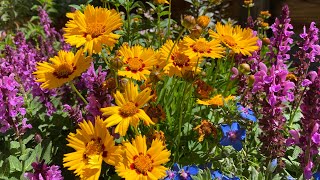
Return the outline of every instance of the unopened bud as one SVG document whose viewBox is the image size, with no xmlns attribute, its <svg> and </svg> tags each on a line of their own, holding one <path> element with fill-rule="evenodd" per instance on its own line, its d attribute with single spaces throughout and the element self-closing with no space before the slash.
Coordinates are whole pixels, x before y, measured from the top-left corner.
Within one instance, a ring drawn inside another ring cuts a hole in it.
<svg viewBox="0 0 320 180">
<path fill-rule="evenodd" d="M 197 19 L 197 23 L 200 27 L 205 28 L 209 25 L 210 21 L 210 17 L 203 15 L 204 16 L 199 16 Z"/>
<path fill-rule="evenodd" d="M 122 60 L 123 59 L 121 59 L 118 57 L 115 58 L 110 61 L 110 67 L 115 70 L 121 69 L 121 68 L 124 64 Z"/>
<path fill-rule="evenodd" d="M 185 15 L 182 21 L 182 24 L 185 28 L 190 29 L 194 27 L 196 23 L 196 21 L 194 17 L 190 15 Z"/>
<path fill-rule="evenodd" d="M 254 75 L 250 75 L 249 77 L 248 75 L 248 83 L 249 87 L 252 87 L 253 83 L 254 83 L 255 79 Z"/>
<path fill-rule="evenodd" d="M 264 45 L 269 45 L 270 43 L 270 39 L 266 37 L 262 39 Z"/>
<path fill-rule="evenodd" d="M 191 32 L 190 37 L 196 39 L 200 37 L 202 32 L 202 28 L 198 25 L 195 25 L 194 28 L 191 29 Z"/>
<path fill-rule="evenodd" d="M 244 74 L 245 74 L 249 73 L 251 69 L 249 64 L 245 63 L 241 63 L 243 64 L 240 64 L 239 71 Z"/>
</svg>

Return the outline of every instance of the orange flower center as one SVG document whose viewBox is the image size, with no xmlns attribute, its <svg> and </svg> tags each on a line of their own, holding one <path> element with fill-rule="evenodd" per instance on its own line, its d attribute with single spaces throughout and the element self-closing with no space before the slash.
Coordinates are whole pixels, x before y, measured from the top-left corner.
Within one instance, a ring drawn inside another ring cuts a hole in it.
<svg viewBox="0 0 320 180">
<path fill-rule="evenodd" d="M 237 44 L 233 37 L 226 35 L 224 35 L 223 38 L 223 42 L 231 47 L 233 47 L 237 45 Z"/>
<path fill-rule="evenodd" d="M 96 141 L 96 139 L 93 139 L 89 142 L 87 144 L 85 149 L 86 149 L 84 154 L 87 156 L 94 155 L 101 155 L 99 154 L 104 153 L 104 145 L 100 143 L 101 139 L 99 137 Z"/>
<path fill-rule="evenodd" d="M 134 105 L 136 104 L 132 102 L 128 102 L 128 103 L 122 106 L 120 110 L 120 115 L 124 117 L 129 117 L 135 115 L 138 111 L 138 109 L 136 105 Z"/>
<path fill-rule="evenodd" d="M 71 75 L 74 72 L 75 68 L 69 64 L 65 63 L 64 63 L 60 65 L 55 69 L 55 71 L 53 73 L 53 75 L 60 79 L 61 78 L 68 78 L 70 74 Z"/>
<path fill-rule="evenodd" d="M 145 66 L 145 63 L 144 65 L 143 60 L 137 57 L 133 57 L 135 58 L 128 58 L 127 63 L 128 67 L 127 68 L 128 71 L 131 71 L 135 73 L 138 71 L 142 71 Z"/>
<path fill-rule="evenodd" d="M 106 26 L 104 24 L 100 23 L 88 23 L 87 26 L 86 30 L 87 34 L 86 37 L 87 39 L 94 38 L 98 37 L 104 33 L 105 33 L 106 29 Z"/>
<path fill-rule="evenodd" d="M 194 52 L 205 53 L 210 53 L 211 51 L 211 49 L 206 42 L 200 41 L 197 42 L 190 47 L 192 48 Z"/>
<path fill-rule="evenodd" d="M 178 52 L 177 51 L 174 55 L 173 54 L 171 58 L 174 62 L 172 63 L 176 66 L 180 67 L 189 66 L 189 62 L 190 60 L 188 56 L 182 53 Z"/>
<path fill-rule="evenodd" d="M 134 160 L 133 164 L 131 165 L 131 169 L 135 169 L 137 172 L 138 173 L 142 173 L 143 175 L 147 175 L 147 172 L 151 172 L 153 168 L 153 160 L 152 160 L 150 155 L 149 154 L 145 155 L 144 156 L 141 152 L 139 155 L 134 156 L 133 160 Z"/>
</svg>

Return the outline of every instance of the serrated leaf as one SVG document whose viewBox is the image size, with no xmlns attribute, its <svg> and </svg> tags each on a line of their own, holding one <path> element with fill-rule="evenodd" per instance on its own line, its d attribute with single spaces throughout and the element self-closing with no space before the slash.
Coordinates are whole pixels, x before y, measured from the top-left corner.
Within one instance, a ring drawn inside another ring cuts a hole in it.
<svg viewBox="0 0 320 180">
<path fill-rule="evenodd" d="M 23 170 L 22 169 L 22 167 L 21 163 L 17 157 L 15 156 L 10 155 L 8 158 L 9 163 L 10 167 L 10 172 L 19 171 Z"/>
</svg>

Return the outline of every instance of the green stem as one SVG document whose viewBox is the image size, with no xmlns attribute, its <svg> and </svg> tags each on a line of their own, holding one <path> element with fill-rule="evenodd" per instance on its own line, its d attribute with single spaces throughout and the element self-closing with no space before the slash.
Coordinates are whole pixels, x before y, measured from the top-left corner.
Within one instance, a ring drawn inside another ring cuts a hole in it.
<svg viewBox="0 0 320 180">
<path fill-rule="evenodd" d="M 166 39 L 169 37 L 171 32 L 170 33 L 171 21 L 171 0 L 169 2 L 169 11 L 168 20 L 168 24 L 167 28 L 168 26 L 166 37 Z"/>
<path fill-rule="evenodd" d="M 88 103 L 86 99 L 85 99 L 77 89 L 73 83 L 72 81 L 69 83 L 71 87 L 82 100 L 87 106 Z"/>
<path fill-rule="evenodd" d="M 295 108 L 294 106 L 294 111 L 292 111 L 290 112 L 289 121 L 289 127 L 291 127 L 292 126 L 294 117 L 297 111 L 302 99 L 306 89 L 306 87 L 305 87 L 302 92 L 299 99 L 298 104 L 296 104 Z"/>
<path fill-rule="evenodd" d="M 127 20 L 127 31 L 128 41 L 129 45 L 131 45 L 130 38 L 131 24 L 130 9 L 131 4 L 130 0 L 128 0 L 126 4 L 126 8 Z"/>
<path fill-rule="evenodd" d="M 158 34 L 157 32 L 158 36 L 159 46 L 158 47 L 160 48 L 162 43 L 161 42 L 161 33 L 160 30 L 161 32 L 160 26 L 161 18 L 160 20 L 160 15 L 158 15 L 162 12 L 160 11 L 161 9 L 161 5 L 158 5 L 157 8 L 157 30 Z"/>
<path fill-rule="evenodd" d="M 21 138 L 19 130 L 17 126 L 14 126 L 14 130 L 17 138 L 18 138 L 20 147 L 20 154 L 21 156 L 25 154 L 25 147 L 23 143 L 22 138 Z M 22 174 L 26 173 L 25 172 L 25 163 L 23 159 L 21 163 L 22 165 Z M 16 119 L 13 119 L 13 121 L 16 121 Z"/>
<path fill-rule="evenodd" d="M 233 54 L 232 58 L 229 68 L 229 72 L 227 78 L 227 82 L 228 82 L 225 88 L 224 94 L 226 97 L 226 93 L 227 93 L 229 89 L 230 83 L 234 82 L 230 80 L 231 74 L 231 68 L 233 67 L 234 61 L 234 56 Z"/>
<path fill-rule="evenodd" d="M 183 93 L 181 102 L 179 110 L 180 112 L 179 117 L 178 132 L 177 147 L 174 158 L 174 162 L 178 162 L 179 158 L 179 152 L 181 137 L 182 122 L 183 118 L 183 108 L 185 97 L 187 93 L 185 92 L 189 91 L 190 87 L 192 87 L 192 84 L 185 84 Z"/>
<path fill-rule="evenodd" d="M 170 57 L 173 50 L 176 45 L 181 37 L 186 28 L 183 28 L 179 34 L 178 37 L 174 43 L 172 47 L 173 48 L 171 48 L 166 60 L 166 63 L 168 63 L 169 57 Z"/>
</svg>

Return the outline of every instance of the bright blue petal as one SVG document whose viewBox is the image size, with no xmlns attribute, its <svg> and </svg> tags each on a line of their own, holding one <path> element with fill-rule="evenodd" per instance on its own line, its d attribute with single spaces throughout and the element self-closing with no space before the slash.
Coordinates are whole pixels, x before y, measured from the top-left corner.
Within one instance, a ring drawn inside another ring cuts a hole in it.
<svg viewBox="0 0 320 180">
<path fill-rule="evenodd" d="M 211 171 L 211 175 L 212 179 L 222 179 L 222 172 L 219 170 L 215 170 L 217 171 Z"/>
<path fill-rule="evenodd" d="M 240 138 L 240 140 L 244 140 L 246 136 L 246 130 L 245 129 L 241 129 L 238 131 Z"/>
<path fill-rule="evenodd" d="M 231 139 L 227 137 L 223 137 L 220 142 L 220 144 L 224 146 L 228 146 L 232 144 L 231 140 L 229 140 Z"/>
<path fill-rule="evenodd" d="M 178 172 L 180 171 L 180 168 L 178 164 L 176 163 L 174 163 L 173 168 L 172 167 L 173 171 Z"/>
<path fill-rule="evenodd" d="M 253 115 L 247 115 L 247 119 L 252 121 L 255 122 L 257 121 L 256 117 Z"/>
<path fill-rule="evenodd" d="M 232 146 L 233 146 L 235 150 L 239 151 L 243 148 L 242 143 L 240 140 L 236 140 L 238 141 L 234 141 L 232 144 Z"/>
<path fill-rule="evenodd" d="M 182 178 L 181 179 L 180 175 L 176 175 L 174 178 L 174 180 L 181 180 Z"/>
<path fill-rule="evenodd" d="M 223 124 L 222 126 L 221 124 L 221 129 L 222 131 L 224 136 L 227 136 L 227 133 L 231 130 L 229 125 L 225 124 Z"/>
<path fill-rule="evenodd" d="M 240 125 L 236 122 L 233 122 L 231 125 L 231 130 L 234 131 L 238 131 L 240 129 Z"/>
<path fill-rule="evenodd" d="M 319 171 L 314 174 L 313 175 L 314 179 L 316 180 L 320 180 L 320 172 Z"/>
<path fill-rule="evenodd" d="M 194 175 L 198 174 L 199 170 L 199 168 L 197 166 L 193 165 L 189 167 L 188 170 L 188 171 L 190 175 Z"/>
</svg>

